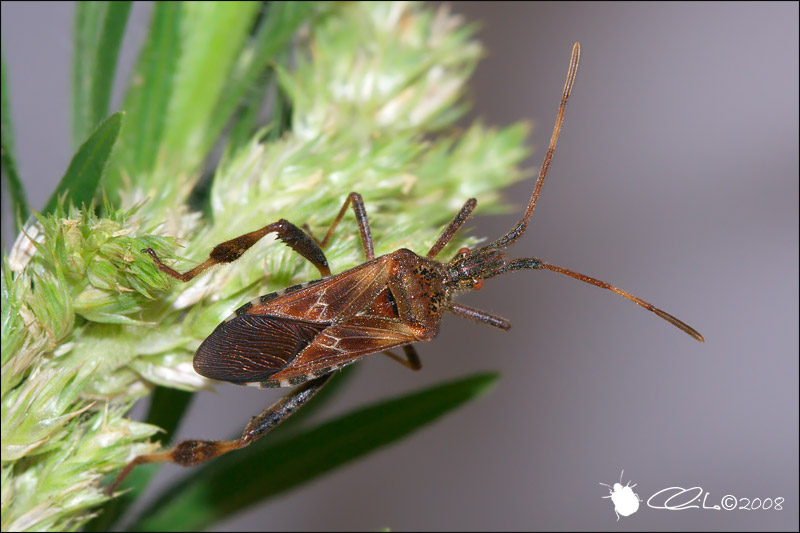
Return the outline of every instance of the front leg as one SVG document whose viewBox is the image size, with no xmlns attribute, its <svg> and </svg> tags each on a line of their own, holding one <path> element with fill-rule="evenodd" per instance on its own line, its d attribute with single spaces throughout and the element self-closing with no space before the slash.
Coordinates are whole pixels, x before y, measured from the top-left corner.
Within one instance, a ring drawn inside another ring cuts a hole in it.
<svg viewBox="0 0 800 533">
<path fill-rule="evenodd" d="M 233 262 L 240 257 L 251 247 L 262 238 L 270 233 L 275 233 L 278 238 L 302 256 L 308 260 L 319 270 L 322 277 L 330 276 L 330 269 L 326 258 L 320 246 L 306 233 L 301 229 L 283 218 L 254 231 L 224 242 L 216 246 L 211 252 L 208 259 L 185 273 L 181 273 L 164 264 L 151 247 L 142 251 L 151 256 L 160 270 L 171 277 L 182 281 L 187 282 L 214 265 Z"/>
<path fill-rule="evenodd" d="M 133 469 L 140 464 L 163 462 L 171 462 L 184 466 L 195 466 L 234 450 L 244 448 L 263 436 L 290 416 L 298 409 L 309 401 L 333 376 L 332 372 L 298 386 L 257 416 L 253 417 L 238 439 L 230 441 L 217 441 L 187 440 L 179 443 L 171 449 L 161 452 L 136 457 L 124 468 L 106 489 L 106 493 L 110 496 Z"/>
</svg>

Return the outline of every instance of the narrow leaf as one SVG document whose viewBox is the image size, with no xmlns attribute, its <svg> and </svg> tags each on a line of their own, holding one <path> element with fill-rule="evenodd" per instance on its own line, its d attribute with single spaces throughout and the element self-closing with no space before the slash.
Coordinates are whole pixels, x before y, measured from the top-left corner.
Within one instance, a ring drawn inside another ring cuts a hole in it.
<svg viewBox="0 0 800 533">
<path fill-rule="evenodd" d="M 141 80 L 141 85 L 132 86 L 131 91 L 137 91 L 138 95 L 131 95 L 131 99 L 136 101 L 130 106 L 131 120 L 130 137 L 135 143 L 136 151 L 132 161 L 139 166 L 138 170 L 147 171 L 151 169 L 156 157 L 157 149 L 161 141 L 167 109 L 172 91 L 175 69 L 180 56 L 180 26 L 182 10 L 180 2 L 157 2 L 154 7 L 147 47 L 143 52 L 137 67 L 136 79 Z"/>
<path fill-rule="evenodd" d="M 185 3 L 183 50 L 177 70 L 163 140 L 163 146 L 177 167 L 186 170 L 193 169 L 205 159 L 210 146 L 205 146 L 206 129 L 228 78 L 256 17 L 259 5 L 255 2 L 218 2 Z"/>
<path fill-rule="evenodd" d="M 72 79 L 72 137 L 74 146 L 86 138 L 92 127 L 91 123 L 91 93 L 92 79 L 97 53 L 97 43 L 103 18 L 108 2 L 100 1 L 94 2 L 82 1 L 76 3 L 75 14 Z"/>
<path fill-rule="evenodd" d="M 153 169 L 164 132 L 168 107 L 173 90 L 175 75 L 181 52 L 181 23 L 184 6 L 179 2 L 166 1 L 154 3 L 150 24 L 149 34 L 138 59 L 131 84 L 125 97 L 126 127 L 121 133 L 119 149 L 114 154 L 104 183 L 106 192 L 112 200 L 117 200 L 117 193 L 123 173 L 135 185 Z"/>
<path fill-rule="evenodd" d="M 4 55 L 0 54 L 0 106 L 2 114 L 0 117 L 1 130 L 0 130 L 3 142 L 3 146 L 8 149 L 11 157 L 14 158 L 13 124 L 11 116 L 10 98 L 7 69 L 4 57 Z"/>
<path fill-rule="evenodd" d="M 93 198 L 103 173 L 107 161 L 119 134 L 124 113 L 118 112 L 104 120 L 74 155 L 66 172 L 41 214 L 48 214 L 54 211 L 58 203 L 59 196 L 66 195 L 67 202 L 79 206 L 83 204 L 89 204 Z"/>
<path fill-rule="evenodd" d="M 4 58 L 0 56 L 0 70 L 1 74 L 0 87 L 0 163 L 2 167 L 2 172 L 6 175 L 7 184 L 11 199 L 11 205 L 15 227 L 15 231 L 19 231 L 19 224 L 23 223 L 28 217 L 28 203 L 23 185 L 18 173 L 14 151 L 14 141 L 13 126 L 10 107 L 10 99 L 6 67 Z"/>
<path fill-rule="evenodd" d="M 225 124 L 229 120 L 240 100 L 256 87 L 260 79 L 264 81 L 263 76 L 271 61 L 288 47 L 295 32 L 301 23 L 309 18 L 316 6 L 311 2 L 285 2 L 280 1 L 269 3 L 267 12 L 246 53 L 240 54 L 233 76 L 226 86 L 213 115 L 213 120 L 208 130 L 207 143 L 213 143 Z"/>
<path fill-rule="evenodd" d="M 104 12 L 99 35 L 96 46 L 94 63 L 91 75 L 91 83 L 90 102 L 91 110 L 89 128 L 93 128 L 109 113 L 109 106 L 120 47 L 124 34 L 131 6 L 131 1 L 109 1 Z"/>
<path fill-rule="evenodd" d="M 255 503 L 283 492 L 404 437 L 468 401 L 486 392 L 497 380 L 497 373 L 483 373 L 440 385 L 365 408 L 276 442 L 266 439 L 266 446 L 254 445 L 247 449 L 219 458 L 198 472 L 165 491 L 130 529 L 138 531 L 185 530 L 202 529 Z"/>
</svg>

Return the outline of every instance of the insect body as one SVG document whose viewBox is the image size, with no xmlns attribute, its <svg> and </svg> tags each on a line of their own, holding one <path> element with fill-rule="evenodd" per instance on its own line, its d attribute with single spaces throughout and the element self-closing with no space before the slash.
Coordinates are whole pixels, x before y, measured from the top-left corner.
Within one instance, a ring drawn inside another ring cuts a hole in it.
<svg viewBox="0 0 800 533">
<path fill-rule="evenodd" d="M 632 491 L 636 484 L 630 485 L 630 481 L 623 487 L 621 483 L 624 470 L 621 470 L 620 481 L 612 486 L 601 482 L 600 484 L 609 487 L 609 495 L 602 498 L 610 498 L 615 507 L 615 513 L 618 521 L 620 516 L 630 516 L 638 510 L 641 500 L 637 494 Z"/>
<path fill-rule="evenodd" d="M 447 282 L 447 266 L 430 259 L 421 257 L 406 249 L 376 258 L 345 272 L 259 298 L 243 306 L 217 328 L 202 344 L 195 355 L 194 366 L 200 374 L 214 379 L 272 387 L 295 385 L 323 375 L 363 356 L 420 341 L 431 340 L 436 333 L 442 316 L 451 303 L 451 290 Z"/>
<path fill-rule="evenodd" d="M 315 266 L 323 278 L 257 298 L 241 307 L 214 330 L 195 352 L 194 367 L 199 374 L 213 379 L 263 387 L 298 386 L 250 422 L 240 438 L 233 441 L 185 441 L 165 452 L 137 457 L 120 474 L 108 490 L 112 491 L 135 465 L 148 462 L 169 461 L 186 466 L 198 464 L 232 450 L 247 446 L 293 413 L 326 384 L 333 371 L 372 353 L 383 352 L 414 370 L 422 367 L 412 343 L 434 339 L 445 311 L 505 330 L 511 327 L 506 319 L 456 303 L 453 297 L 460 292 L 481 287 L 485 279 L 520 269 L 550 270 L 608 289 L 650 310 L 701 342 L 703 336 L 685 323 L 646 302 L 604 282 L 535 258 L 509 259 L 505 250 L 525 232 L 552 158 L 578 67 L 580 47 L 575 43 L 550 144 L 525 213 L 515 227 L 494 242 L 473 250 L 463 247 L 452 259 L 443 263 L 435 259 L 468 218 L 478 203 L 474 198 L 467 201 L 424 257 L 404 248 L 376 258 L 364 204 L 359 193 L 350 194 L 321 242 L 284 219 L 216 246 L 207 260 L 183 274 L 162 263 L 153 250 L 145 250 L 165 274 L 187 282 L 211 266 L 236 260 L 257 241 L 271 232 Z M 332 276 L 323 251 L 349 206 L 354 210 L 366 259 L 362 265 Z M 390 351 L 402 347 L 405 359 Z"/>
</svg>

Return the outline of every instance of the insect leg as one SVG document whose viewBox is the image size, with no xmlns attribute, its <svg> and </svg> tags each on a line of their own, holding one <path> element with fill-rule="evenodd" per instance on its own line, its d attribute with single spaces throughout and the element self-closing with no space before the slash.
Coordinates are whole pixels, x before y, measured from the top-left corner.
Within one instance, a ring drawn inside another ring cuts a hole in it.
<svg viewBox="0 0 800 533">
<path fill-rule="evenodd" d="M 334 375 L 332 372 L 307 382 L 295 388 L 260 414 L 252 419 L 243 432 L 240 438 L 230 441 L 213 441 L 191 440 L 182 441 L 170 450 L 136 457 L 125 467 L 106 490 L 107 495 L 111 495 L 136 465 L 159 462 L 171 462 L 184 466 L 194 466 L 234 450 L 244 448 L 267 433 L 278 425 L 311 399 L 329 380 Z"/>
<path fill-rule="evenodd" d="M 430 250 L 427 255 L 428 258 L 434 258 L 446 245 L 465 222 L 477 205 L 477 200 L 471 197 L 464 205 L 456 216 L 444 230 Z"/>
<path fill-rule="evenodd" d="M 322 277 L 330 276 L 330 271 L 327 260 L 319 245 L 305 232 L 283 218 L 259 229 L 224 242 L 216 246 L 211 252 L 208 259 L 184 273 L 180 273 L 164 264 L 151 247 L 142 251 L 151 256 L 160 270 L 171 277 L 185 282 L 189 281 L 212 266 L 222 263 L 230 263 L 241 257 L 244 253 L 264 236 L 270 233 L 276 233 L 278 238 L 299 254 L 308 260 L 319 270 Z"/>
<path fill-rule="evenodd" d="M 420 370 L 422 366 L 421 361 L 413 345 L 405 345 L 403 347 L 405 359 L 388 350 L 384 351 L 383 353 L 399 363 L 414 371 Z"/>
<path fill-rule="evenodd" d="M 338 214 L 332 223 L 322 241 L 316 241 L 322 249 L 326 248 L 330 240 L 335 229 L 344 215 L 348 206 L 352 204 L 355 217 L 358 225 L 364 251 L 367 260 L 374 259 L 374 247 L 369 224 L 363 200 L 360 194 L 356 192 L 351 192 L 348 196 Z"/>
<path fill-rule="evenodd" d="M 466 306 L 457 304 L 451 304 L 449 310 L 458 316 L 480 322 L 500 329 L 507 330 L 511 328 L 511 323 L 504 318 L 492 315 L 483 311 Z"/>
</svg>

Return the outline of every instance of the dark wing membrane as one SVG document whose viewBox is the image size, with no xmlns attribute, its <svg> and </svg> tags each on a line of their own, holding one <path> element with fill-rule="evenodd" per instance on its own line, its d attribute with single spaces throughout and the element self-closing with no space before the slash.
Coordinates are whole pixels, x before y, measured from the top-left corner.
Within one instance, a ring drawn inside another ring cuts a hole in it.
<svg viewBox="0 0 800 533">
<path fill-rule="evenodd" d="M 241 383 L 262 381 L 291 364 L 295 357 L 307 347 L 321 331 L 328 327 L 329 323 L 316 323 L 276 316 L 243 314 L 219 325 L 201 345 L 195 354 L 193 362 L 194 368 L 198 373 L 208 378 L 236 383 Z"/>
</svg>

